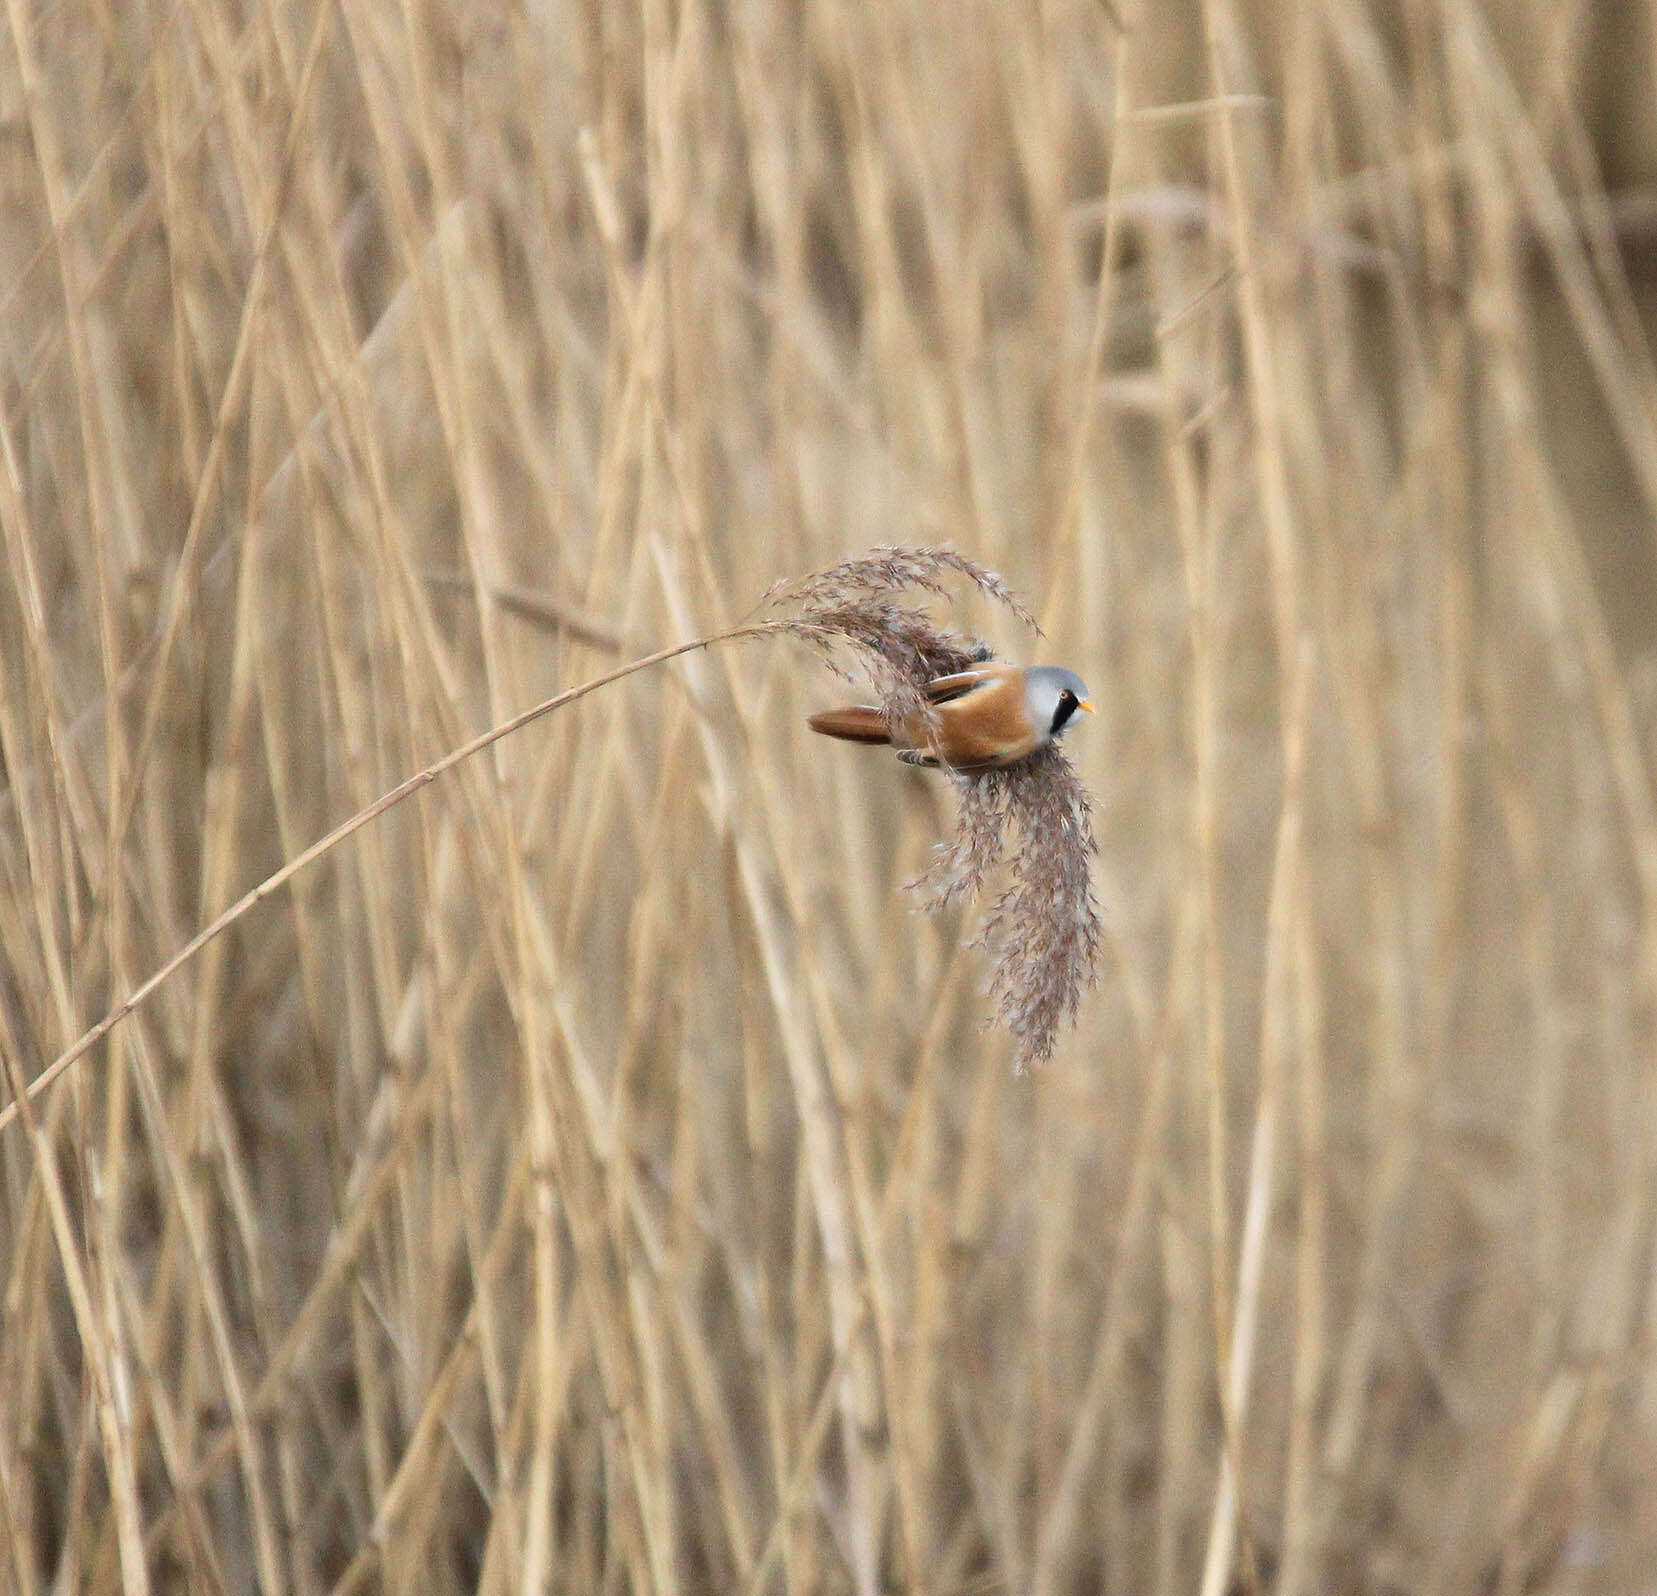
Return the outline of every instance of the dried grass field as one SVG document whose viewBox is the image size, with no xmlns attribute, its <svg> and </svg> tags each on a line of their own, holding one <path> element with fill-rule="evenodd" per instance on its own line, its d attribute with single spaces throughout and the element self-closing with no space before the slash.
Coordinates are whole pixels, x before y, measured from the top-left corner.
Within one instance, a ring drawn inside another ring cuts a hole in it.
<svg viewBox="0 0 1657 1596">
<path fill-rule="evenodd" d="M 500 5 L 459 0 L 7 0 L 0 87 L 0 1586 L 3 1592 L 1085 1593 L 1651 1593 L 1657 1546 L 1657 3 L 1572 0 L 656 0 Z M 244 894 L 383 794 L 524 708 L 673 645 L 764 619 L 771 586 L 883 545 L 946 545 L 1002 574 L 1041 619 L 1039 640 L 963 582 L 949 621 L 1085 677 L 1099 712 L 1066 739 L 1096 804 L 1099 977 L 1049 1064 L 1019 1074 L 972 936 L 996 895 L 927 915 L 905 889 L 953 824 L 950 781 L 805 728 L 849 689 L 793 636 L 725 642 L 620 677 L 466 759 L 290 874 L 75 1056 L 76 1044 Z"/>
</svg>

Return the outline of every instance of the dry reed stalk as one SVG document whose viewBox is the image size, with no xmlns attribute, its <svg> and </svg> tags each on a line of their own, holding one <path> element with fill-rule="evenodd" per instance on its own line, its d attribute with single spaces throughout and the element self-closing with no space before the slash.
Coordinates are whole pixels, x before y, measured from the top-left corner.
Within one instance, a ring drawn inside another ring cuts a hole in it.
<svg viewBox="0 0 1657 1596">
<path fill-rule="evenodd" d="M 748 625 L 661 649 L 521 711 L 449 752 L 341 823 L 266 878 L 206 926 L 30 1082 L 26 1094 L 31 1102 L 166 982 L 254 908 L 334 848 L 450 770 L 517 731 L 603 687 L 682 655 L 729 641 L 789 634 L 815 644 L 848 644 L 872 665 L 883 709 L 894 719 L 926 708 L 925 683 L 987 657 L 983 647 L 937 629 L 926 613 L 889 596 L 909 586 L 941 594 L 943 573 L 953 571 L 1033 625 L 1033 619 L 997 576 L 950 550 L 884 548 L 771 592 L 773 606 L 796 609 L 796 615 Z M 960 828 L 929 872 L 914 883 L 931 909 L 978 891 L 1001 856 L 1007 825 L 1017 824 L 1021 844 L 1011 858 L 1012 886 L 993 905 L 981 936 L 996 958 L 990 989 L 999 1021 L 1018 1039 L 1020 1068 L 1050 1060 L 1062 1025 L 1074 1019 L 1082 988 L 1092 980 L 1100 933 L 1089 870 L 1095 852 L 1090 801 L 1064 754 L 1051 745 L 1017 765 L 988 772 L 950 773 L 961 786 Z M 16 1101 L 0 1111 L 0 1132 L 20 1110 Z"/>
</svg>

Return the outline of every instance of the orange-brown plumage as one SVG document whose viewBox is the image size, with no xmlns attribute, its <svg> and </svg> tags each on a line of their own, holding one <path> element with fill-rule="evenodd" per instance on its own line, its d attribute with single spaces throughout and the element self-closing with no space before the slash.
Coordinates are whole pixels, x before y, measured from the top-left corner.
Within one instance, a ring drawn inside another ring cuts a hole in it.
<svg viewBox="0 0 1657 1596">
<path fill-rule="evenodd" d="M 981 769 L 1007 765 L 1026 757 L 1058 734 L 1076 708 L 1091 711 L 1085 688 L 1072 673 L 1051 667 L 1026 668 L 994 661 L 934 680 L 925 688 L 932 714 L 915 713 L 892 725 L 878 708 L 852 705 L 811 716 L 810 727 L 826 736 L 868 744 L 891 744 L 906 762 L 959 769 Z"/>
</svg>

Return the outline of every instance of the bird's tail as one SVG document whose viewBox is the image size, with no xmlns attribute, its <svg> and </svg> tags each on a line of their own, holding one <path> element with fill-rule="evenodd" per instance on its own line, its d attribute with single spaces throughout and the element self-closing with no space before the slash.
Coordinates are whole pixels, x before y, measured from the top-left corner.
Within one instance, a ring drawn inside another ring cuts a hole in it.
<svg viewBox="0 0 1657 1596">
<path fill-rule="evenodd" d="M 814 731 L 834 738 L 868 744 L 887 744 L 890 740 L 889 728 L 882 711 L 870 706 L 851 706 L 817 713 L 809 718 L 809 724 Z"/>
</svg>

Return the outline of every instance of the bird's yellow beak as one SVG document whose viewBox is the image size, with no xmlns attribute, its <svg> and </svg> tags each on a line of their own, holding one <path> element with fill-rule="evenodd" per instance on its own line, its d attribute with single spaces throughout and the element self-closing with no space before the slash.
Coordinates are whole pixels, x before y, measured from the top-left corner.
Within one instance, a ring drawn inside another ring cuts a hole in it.
<svg viewBox="0 0 1657 1596">
<path fill-rule="evenodd" d="M 1078 700 L 1078 707 L 1082 710 L 1091 714 L 1095 712 L 1095 707 L 1091 701 L 1087 700 Z"/>
</svg>

